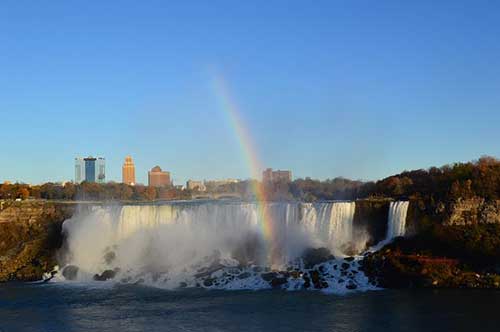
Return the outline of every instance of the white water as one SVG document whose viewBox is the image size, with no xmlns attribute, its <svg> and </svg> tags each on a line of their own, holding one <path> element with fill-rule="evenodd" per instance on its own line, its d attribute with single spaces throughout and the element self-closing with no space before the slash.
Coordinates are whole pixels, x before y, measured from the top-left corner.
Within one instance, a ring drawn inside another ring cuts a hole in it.
<svg viewBox="0 0 500 332">
<path fill-rule="evenodd" d="M 346 250 L 365 246 L 356 242 L 353 235 L 354 202 L 339 202 L 312 204 L 290 203 L 269 203 L 266 208 L 271 216 L 269 222 L 272 230 L 271 234 L 264 234 L 258 216 L 257 204 L 251 203 L 225 203 L 206 202 L 162 205 L 139 205 L 100 207 L 78 213 L 64 223 L 63 228 L 66 238 L 65 246 L 61 253 L 61 265 L 74 265 L 79 268 L 78 281 L 91 281 L 94 275 L 107 270 L 120 268 L 116 278 L 126 282 L 144 282 L 170 288 L 178 287 L 180 283 L 195 285 L 197 273 L 216 261 L 227 267 L 235 267 L 243 264 L 248 267 L 259 266 L 282 270 L 294 263 L 306 248 L 326 247 L 337 257 L 342 257 Z M 224 288 L 262 288 L 270 286 L 259 277 L 233 281 Z"/>
<path fill-rule="evenodd" d="M 405 236 L 406 232 L 406 222 L 407 214 L 409 203 L 408 201 L 398 201 L 396 202 L 391 202 L 390 205 L 388 219 L 388 228 L 387 233 L 386 240 L 389 241 L 396 237 Z"/>
</svg>

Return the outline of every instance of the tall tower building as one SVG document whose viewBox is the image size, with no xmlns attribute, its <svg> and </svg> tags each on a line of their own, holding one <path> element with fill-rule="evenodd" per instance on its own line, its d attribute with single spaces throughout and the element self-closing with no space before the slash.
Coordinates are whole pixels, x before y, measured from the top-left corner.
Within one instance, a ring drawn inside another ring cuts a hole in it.
<svg viewBox="0 0 500 332">
<path fill-rule="evenodd" d="M 93 157 L 86 157 L 88 158 L 84 158 L 85 172 L 85 178 L 84 178 L 86 182 L 96 182 L 96 161 L 97 159 Z"/>
<path fill-rule="evenodd" d="M 122 182 L 125 184 L 131 185 L 135 185 L 136 181 L 135 174 L 135 166 L 133 160 L 131 156 L 127 156 L 124 163 L 122 167 Z"/>
<path fill-rule="evenodd" d="M 85 163 L 83 158 L 79 157 L 75 158 L 75 183 L 79 184 L 85 180 Z"/>
</svg>

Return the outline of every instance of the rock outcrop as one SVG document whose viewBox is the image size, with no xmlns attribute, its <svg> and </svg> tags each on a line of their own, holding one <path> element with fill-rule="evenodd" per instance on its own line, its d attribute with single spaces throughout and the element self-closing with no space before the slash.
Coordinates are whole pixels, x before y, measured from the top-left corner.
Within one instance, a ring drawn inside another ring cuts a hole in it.
<svg viewBox="0 0 500 332">
<path fill-rule="evenodd" d="M 373 245 L 381 241 L 385 238 L 387 231 L 387 221 L 391 199 L 366 199 L 364 200 L 357 200 L 355 210 L 353 221 L 354 229 L 358 232 L 366 232 L 370 238 L 368 246 Z"/>
<path fill-rule="evenodd" d="M 496 288 L 500 288 L 500 275 L 490 270 L 480 270 L 476 271 L 466 267 L 459 259 L 433 256 L 432 255 L 412 254 L 403 253 L 399 251 L 392 246 L 388 246 L 378 252 L 369 254 L 363 259 L 362 269 L 372 283 L 385 288 Z"/>
<path fill-rule="evenodd" d="M 57 203 L 41 201 L 25 201 L 23 202 L 3 202 L 0 212 L 0 282 L 12 280 L 31 281 L 40 280 L 45 272 L 49 271 L 56 265 L 55 252 L 62 244 L 63 240 L 61 231 L 63 221 L 71 216 L 75 210 L 76 204 Z"/>
<path fill-rule="evenodd" d="M 446 221 L 446 224 L 453 225 L 464 225 L 488 223 L 500 223 L 500 200 L 492 201 L 488 201 L 483 198 L 477 197 L 467 199 L 459 199 L 451 204 L 449 217 Z"/>
</svg>

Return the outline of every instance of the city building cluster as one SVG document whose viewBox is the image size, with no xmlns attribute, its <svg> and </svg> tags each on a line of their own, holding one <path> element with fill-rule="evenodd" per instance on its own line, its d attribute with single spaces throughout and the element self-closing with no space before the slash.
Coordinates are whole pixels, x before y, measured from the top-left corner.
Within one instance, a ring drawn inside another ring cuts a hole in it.
<svg viewBox="0 0 500 332">
<path fill-rule="evenodd" d="M 106 167 L 105 158 L 101 157 L 94 157 L 90 156 L 85 158 L 79 157 L 75 158 L 75 183 L 89 182 L 92 183 L 106 183 Z M 212 180 L 199 181 L 190 179 L 186 183 L 185 189 L 202 192 L 209 191 L 214 191 L 224 186 L 237 183 L 241 180 L 234 179 Z M 160 166 L 154 166 L 148 173 L 148 186 L 157 188 L 170 187 L 174 187 L 170 172 L 162 170 Z M 263 172 L 262 177 L 263 183 L 284 182 L 292 182 L 292 175 L 291 171 L 285 170 L 281 170 L 273 171 L 270 167 Z M 137 184 L 136 179 L 136 171 L 134 162 L 131 156 L 126 156 L 122 168 L 122 183 L 133 186 Z"/>
</svg>

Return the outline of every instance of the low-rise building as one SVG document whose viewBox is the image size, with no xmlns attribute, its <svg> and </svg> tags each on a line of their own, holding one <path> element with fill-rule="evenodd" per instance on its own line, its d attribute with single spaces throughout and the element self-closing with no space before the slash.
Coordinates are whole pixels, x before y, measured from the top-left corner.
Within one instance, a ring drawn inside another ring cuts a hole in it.
<svg viewBox="0 0 500 332">
<path fill-rule="evenodd" d="M 186 183 L 186 187 L 188 190 L 199 191 L 203 192 L 206 191 L 206 187 L 204 183 L 202 181 L 188 180 Z"/>
<path fill-rule="evenodd" d="M 210 191 L 214 191 L 218 189 L 223 186 L 240 182 L 240 180 L 234 179 L 224 179 L 222 180 L 212 180 L 204 181 L 204 184 L 206 188 L 206 190 Z"/>
<path fill-rule="evenodd" d="M 288 170 L 279 170 L 275 171 L 274 172 L 272 168 L 267 168 L 267 169 L 263 171 L 262 177 L 262 181 L 265 183 L 281 182 L 285 182 L 288 183 L 292 181 L 292 172 Z"/>
</svg>

